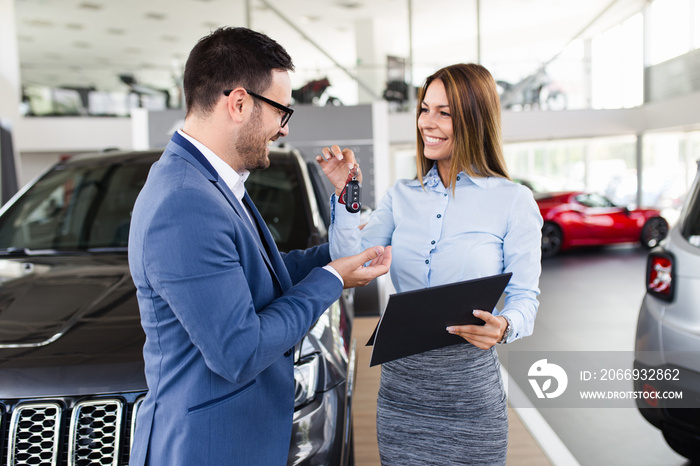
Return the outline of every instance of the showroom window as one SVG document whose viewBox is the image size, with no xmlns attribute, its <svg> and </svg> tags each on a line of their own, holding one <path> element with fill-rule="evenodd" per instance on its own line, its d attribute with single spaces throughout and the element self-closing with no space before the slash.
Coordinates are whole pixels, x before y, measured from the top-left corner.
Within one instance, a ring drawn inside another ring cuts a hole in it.
<svg viewBox="0 0 700 466">
<path fill-rule="evenodd" d="M 598 109 L 627 108 L 638 106 L 643 103 L 643 17 L 640 13 L 592 39 L 591 76 L 591 83 L 592 107 Z"/>
<path fill-rule="evenodd" d="M 592 139 L 587 141 L 586 152 L 588 156 L 586 176 L 586 189 L 607 196 L 614 204 L 626 206 L 635 203 L 637 188 L 636 153 L 636 137 L 632 135 Z"/>
<path fill-rule="evenodd" d="M 648 45 L 649 49 L 648 53 L 649 65 L 654 65 L 689 52 L 693 48 L 700 46 L 700 41 L 697 37 L 700 33 L 698 25 L 700 18 L 700 6 L 698 0 L 655 0 L 649 5 L 648 23 Z"/>
<path fill-rule="evenodd" d="M 627 197 L 631 192 L 632 198 L 636 192 L 635 155 L 636 138 L 632 136 L 586 139 L 578 139 L 521 143 L 505 145 L 505 157 L 512 177 L 530 181 L 535 184 L 537 190 L 549 191 L 564 190 L 589 190 L 607 195 L 615 202 L 627 202 Z"/>
<path fill-rule="evenodd" d="M 652 133 L 644 136 L 643 145 L 642 202 L 649 205 L 662 209 L 666 218 L 672 223 L 677 217 L 688 190 L 697 172 L 697 162 L 700 158 L 700 131 L 680 133 Z"/>
<path fill-rule="evenodd" d="M 584 146 L 581 141 L 566 140 L 558 141 L 536 142 L 505 144 L 504 153 L 510 174 L 515 179 L 524 180 L 534 186 L 536 191 L 554 191 L 568 189 L 584 189 Z"/>
<path fill-rule="evenodd" d="M 588 139 L 578 139 L 507 144 L 504 149 L 507 164 L 512 177 L 533 182 L 536 190 L 548 191 L 567 190 L 590 190 L 607 196 L 615 203 L 627 204 L 636 196 L 636 159 L 635 155 L 636 139 L 633 135 L 617 137 Z"/>
<path fill-rule="evenodd" d="M 700 48 L 700 3 L 696 0 L 691 5 L 691 12 L 690 16 L 691 20 L 691 24 L 692 43 L 694 49 Z"/>
<path fill-rule="evenodd" d="M 637 137 L 633 135 L 616 137 L 546 141 L 506 144 L 504 149 L 507 164 L 512 178 L 531 182 L 536 191 L 583 190 L 603 194 L 617 205 L 630 206 L 637 204 L 638 178 L 636 156 Z M 693 132 L 649 133 L 644 135 L 642 141 L 642 179 L 641 200 L 642 206 L 659 208 L 670 224 L 675 222 L 687 192 L 697 172 L 697 162 L 700 158 L 700 131 Z"/>
</svg>

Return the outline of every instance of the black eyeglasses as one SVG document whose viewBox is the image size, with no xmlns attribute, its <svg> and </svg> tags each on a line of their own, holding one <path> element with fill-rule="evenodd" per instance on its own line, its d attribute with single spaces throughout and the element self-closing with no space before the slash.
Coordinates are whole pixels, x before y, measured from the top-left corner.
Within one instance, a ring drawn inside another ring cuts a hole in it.
<svg viewBox="0 0 700 466">
<path fill-rule="evenodd" d="M 280 110 L 284 113 L 281 120 L 280 127 L 284 127 L 290 119 L 294 111 L 294 109 L 283 105 L 246 89 L 246 92 L 253 97 L 259 99 L 268 104 Z M 223 94 L 228 97 L 233 90 L 224 90 Z"/>
</svg>

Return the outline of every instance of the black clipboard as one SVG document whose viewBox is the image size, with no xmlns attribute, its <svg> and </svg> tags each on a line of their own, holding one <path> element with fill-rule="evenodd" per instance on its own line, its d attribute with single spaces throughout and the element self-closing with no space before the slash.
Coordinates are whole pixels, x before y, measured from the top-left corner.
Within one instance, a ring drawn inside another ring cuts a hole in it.
<svg viewBox="0 0 700 466">
<path fill-rule="evenodd" d="M 447 346 L 467 342 L 463 338 L 446 332 L 446 326 L 472 324 L 483 325 L 484 321 L 473 315 L 473 310 L 477 308 L 492 313 L 513 273 L 502 274 L 390 295 L 386 308 L 366 346 L 373 346 L 370 367 L 403 357 Z"/>
</svg>

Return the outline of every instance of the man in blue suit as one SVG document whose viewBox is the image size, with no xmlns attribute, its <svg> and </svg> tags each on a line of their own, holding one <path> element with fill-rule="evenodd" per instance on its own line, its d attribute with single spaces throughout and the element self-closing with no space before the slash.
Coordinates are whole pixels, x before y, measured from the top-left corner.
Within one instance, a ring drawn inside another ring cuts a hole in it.
<svg viewBox="0 0 700 466">
<path fill-rule="evenodd" d="M 360 255 L 332 260 L 327 244 L 281 256 L 243 184 L 250 170 L 269 166 L 269 144 L 288 133 L 292 61 L 284 49 L 269 37 L 244 28 L 221 28 L 200 40 L 189 55 L 184 76 L 187 114 L 183 128 L 173 136 L 160 160 L 155 163 L 134 207 L 129 240 L 129 260 L 146 337 L 144 349 L 145 370 L 149 391 L 139 411 L 130 464 L 158 466 L 285 465 L 290 442 L 293 411 L 293 348 L 325 309 L 340 297 L 343 287 L 359 286 L 388 271 L 391 259 L 390 248 L 370 248 Z"/>
</svg>

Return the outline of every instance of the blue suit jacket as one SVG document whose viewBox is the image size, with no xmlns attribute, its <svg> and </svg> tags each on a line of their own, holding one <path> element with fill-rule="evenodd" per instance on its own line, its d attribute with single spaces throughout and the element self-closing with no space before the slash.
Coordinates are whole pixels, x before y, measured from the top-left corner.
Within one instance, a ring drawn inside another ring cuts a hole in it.
<svg viewBox="0 0 700 466">
<path fill-rule="evenodd" d="M 202 154 L 191 143 L 176 132 L 159 161 L 154 164 L 133 210 L 129 241 L 129 263 L 136 289 L 146 341 L 144 348 L 145 371 L 149 392 L 138 414 L 130 465 L 285 465 L 291 437 L 294 392 L 292 348 L 327 307 L 340 297 L 342 286 L 337 278 L 321 267 L 331 261 L 327 244 L 303 251 L 295 251 L 281 257 L 255 206 L 251 209 L 268 244 L 269 253 L 241 205 Z"/>
</svg>

